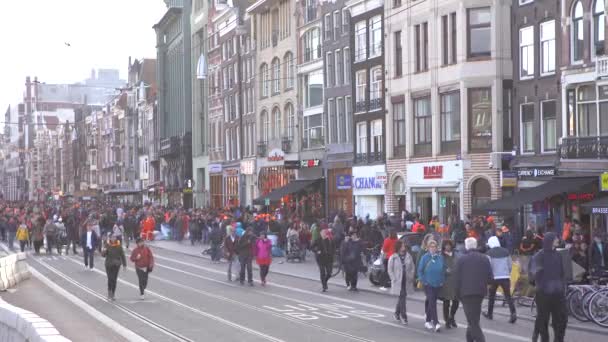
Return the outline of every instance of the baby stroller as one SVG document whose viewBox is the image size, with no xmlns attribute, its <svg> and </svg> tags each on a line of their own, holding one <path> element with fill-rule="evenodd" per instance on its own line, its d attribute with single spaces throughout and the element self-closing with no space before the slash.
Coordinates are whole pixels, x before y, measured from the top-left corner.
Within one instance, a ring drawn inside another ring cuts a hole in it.
<svg viewBox="0 0 608 342">
<path fill-rule="evenodd" d="M 288 262 L 293 261 L 297 259 L 299 263 L 305 261 L 305 250 L 302 246 L 299 239 L 299 235 L 291 235 L 288 239 L 287 244 L 287 248 L 286 261 Z"/>
</svg>

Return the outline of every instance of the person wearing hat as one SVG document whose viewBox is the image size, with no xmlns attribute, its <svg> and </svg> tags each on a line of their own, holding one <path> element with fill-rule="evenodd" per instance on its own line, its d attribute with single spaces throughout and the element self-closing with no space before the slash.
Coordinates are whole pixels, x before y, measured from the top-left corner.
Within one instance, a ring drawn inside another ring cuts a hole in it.
<svg viewBox="0 0 608 342">
<path fill-rule="evenodd" d="M 118 275 L 121 264 L 126 271 L 126 258 L 122 246 L 115 236 L 111 234 L 107 245 L 102 251 L 102 256 L 105 257 L 105 265 L 108 282 L 108 299 L 114 301 Z"/>
<path fill-rule="evenodd" d="M 148 283 L 148 274 L 153 271 L 154 265 L 154 258 L 152 253 L 149 247 L 145 245 L 144 240 L 138 237 L 136 240 L 137 247 L 133 250 L 131 254 L 130 259 L 135 265 L 136 273 L 138 277 L 139 286 L 140 294 L 140 299 L 144 301 L 145 295 L 144 293 Z"/>
</svg>

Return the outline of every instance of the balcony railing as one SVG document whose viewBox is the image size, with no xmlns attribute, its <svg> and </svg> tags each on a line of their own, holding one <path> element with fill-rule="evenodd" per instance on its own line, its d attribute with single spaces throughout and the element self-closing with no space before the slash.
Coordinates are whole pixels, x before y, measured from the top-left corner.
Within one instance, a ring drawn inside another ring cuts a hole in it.
<svg viewBox="0 0 608 342">
<path fill-rule="evenodd" d="M 356 153 L 355 156 L 355 163 L 358 164 L 366 163 L 367 161 L 367 153 Z"/>
<path fill-rule="evenodd" d="M 596 62 L 596 74 L 598 78 L 604 77 L 608 77 L 608 56 L 598 56 Z"/>
<path fill-rule="evenodd" d="M 375 99 L 370 99 L 369 107 L 369 111 L 377 110 L 381 108 L 381 98 L 373 98 Z"/>
<path fill-rule="evenodd" d="M 357 113 L 361 112 L 365 112 L 366 110 L 366 101 L 357 101 L 355 105 L 355 112 Z"/>
<path fill-rule="evenodd" d="M 562 138 L 559 148 L 559 155 L 561 159 L 608 159 L 608 136 L 597 136 L 595 137 L 568 137 Z"/>
<path fill-rule="evenodd" d="M 376 162 L 380 162 L 384 161 L 384 153 L 381 151 L 377 151 L 373 152 L 370 152 L 368 156 L 368 162 L 371 163 Z"/>
</svg>

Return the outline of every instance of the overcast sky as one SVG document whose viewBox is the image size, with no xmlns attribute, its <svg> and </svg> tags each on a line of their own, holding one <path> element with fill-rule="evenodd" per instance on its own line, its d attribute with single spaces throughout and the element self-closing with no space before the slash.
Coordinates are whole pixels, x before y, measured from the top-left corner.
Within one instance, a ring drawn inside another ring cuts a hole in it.
<svg viewBox="0 0 608 342">
<path fill-rule="evenodd" d="M 82 81 L 89 77 L 92 68 L 119 68 L 122 79 L 126 79 L 129 55 L 135 58 L 150 57 L 155 58 L 155 35 L 152 26 L 159 21 L 166 9 L 163 0 L 18 0 L 16 1 L 2 1 L 0 16 L 1 47 L 0 54 L 0 121 L 4 121 L 3 115 L 8 105 L 15 105 L 21 101 L 26 76 L 38 76 L 39 81 L 49 83 L 70 83 Z M 65 46 L 66 41 L 71 47 Z"/>
</svg>

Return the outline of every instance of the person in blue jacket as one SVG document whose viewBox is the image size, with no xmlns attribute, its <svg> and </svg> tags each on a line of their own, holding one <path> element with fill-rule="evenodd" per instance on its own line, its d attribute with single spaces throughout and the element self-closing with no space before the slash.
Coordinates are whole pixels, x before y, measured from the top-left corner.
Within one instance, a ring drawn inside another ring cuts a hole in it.
<svg viewBox="0 0 608 342">
<path fill-rule="evenodd" d="M 438 320 L 437 309 L 437 301 L 440 290 L 443 285 L 445 276 L 445 265 L 442 255 L 438 251 L 437 241 L 430 239 L 427 243 L 427 252 L 420 259 L 417 270 L 418 279 L 423 285 L 426 297 L 425 307 L 426 319 L 425 327 L 429 330 L 434 330 L 439 333 L 441 327 Z"/>
</svg>

